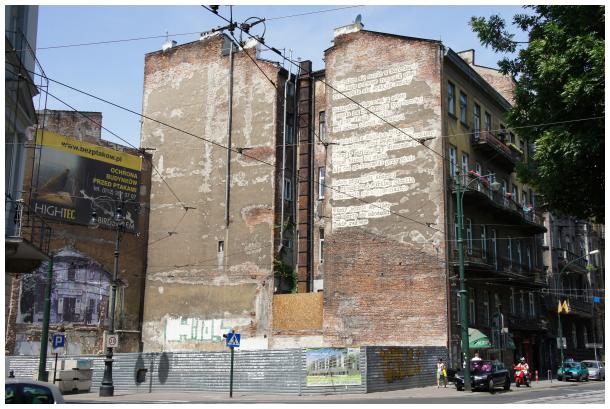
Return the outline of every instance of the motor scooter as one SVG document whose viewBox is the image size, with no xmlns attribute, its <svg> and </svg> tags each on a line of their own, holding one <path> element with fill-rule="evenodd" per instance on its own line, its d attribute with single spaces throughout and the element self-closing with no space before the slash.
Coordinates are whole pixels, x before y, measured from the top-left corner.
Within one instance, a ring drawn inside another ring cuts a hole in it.
<svg viewBox="0 0 610 409">
<path fill-rule="evenodd" d="M 531 384 L 529 374 L 529 373 L 521 363 L 512 366 L 515 372 L 514 377 L 515 375 L 515 383 L 516 387 L 520 387 L 521 385 L 525 385 L 530 388 Z"/>
</svg>

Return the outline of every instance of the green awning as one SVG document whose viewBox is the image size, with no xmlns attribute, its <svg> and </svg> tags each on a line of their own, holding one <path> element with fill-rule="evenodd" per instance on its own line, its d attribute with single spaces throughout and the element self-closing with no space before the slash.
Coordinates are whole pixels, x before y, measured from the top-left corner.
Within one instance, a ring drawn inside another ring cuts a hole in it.
<svg viewBox="0 0 610 409">
<path fill-rule="evenodd" d="M 478 330 L 473 328 L 468 328 L 469 344 L 469 349 L 484 349 L 491 348 L 491 344 L 488 337 L 485 334 Z"/>
</svg>

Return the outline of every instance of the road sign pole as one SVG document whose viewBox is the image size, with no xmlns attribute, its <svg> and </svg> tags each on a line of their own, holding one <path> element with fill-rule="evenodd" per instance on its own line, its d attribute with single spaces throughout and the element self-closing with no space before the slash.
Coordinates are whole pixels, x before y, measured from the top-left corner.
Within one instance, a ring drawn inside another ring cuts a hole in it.
<svg viewBox="0 0 610 409">
<path fill-rule="evenodd" d="M 230 398 L 232 398 L 233 392 L 233 378 L 234 358 L 234 347 L 230 347 L 231 351 L 230 368 Z"/>
<path fill-rule="evenodd" d="M 58 354 L 56 351 L 55 356 L 54 372 L 53 377 L 53 384 L 55 384 L 56 380 L 57 360 L 58 362 Z"/>
</svg>

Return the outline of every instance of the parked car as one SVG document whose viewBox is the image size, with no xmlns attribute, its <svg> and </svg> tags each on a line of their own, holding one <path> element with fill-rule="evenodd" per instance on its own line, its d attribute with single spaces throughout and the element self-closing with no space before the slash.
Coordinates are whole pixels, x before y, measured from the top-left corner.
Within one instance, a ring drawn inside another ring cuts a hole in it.
<svg viewBox="0 0 610 409">
<path fill-rule="evenodd" d="M 573 379 L 577 381 L 589 381 L 589 371 L 580 362 L 574 361 L 565 361 L 562 365 L 557 372 L 557 379 L 561 381 L 566 381 L 570 379 Z"/>
<path fill-rule="evenodd" d="M 504 390 L 509 390 L 511 383 L 509 373 L 504 364 L 498 361 L 485 360 L 471 361 L 471 380 L 473 389 L 487 390 L 493 393 L 496 387 L 503 387 Z M 456 388 L 459 392 L 464 389 L 464 379 L 463 370 L 460 370 L 455 376 L 455 382 Z"/>
<path fill-rule="evenodd" d="M 605 367 L 602 361 L 586 360 L 581 362 L 582 366 L 584 366 L 588 371 L 589 379 L 601 380 L 602 382 L 605 378 Z"/>
<path fill-rule="evenodd" d="M 54 384 L 34 380 L 9 378 L 5 380 L 5 404 L 33 404 L 37 403 L 48 404 L 65 404 L 64 398 L 58 388 Z"/>
</svg>

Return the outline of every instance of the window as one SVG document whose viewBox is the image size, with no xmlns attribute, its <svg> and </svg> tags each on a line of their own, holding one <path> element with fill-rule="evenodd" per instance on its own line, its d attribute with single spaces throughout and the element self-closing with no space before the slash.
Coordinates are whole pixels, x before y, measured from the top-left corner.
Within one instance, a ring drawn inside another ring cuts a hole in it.
<svg viewBox="0 0 610 409">
<path fill-rule="evenodd" d="M 497 245 L 496 230 L 492 228 L 491 233 L 491 245 L 492 249 L 493 263 L 495 267 L 496 271 L 498 268 L 497 249 Z"/>
<path fill-rule="evenodd" d="M 292 199 L 292 182 L 290 179 L 286 178 L 284 180 L 284 199 L 288 201 L 291 201 Z"/>
<path fill-rule="evenodd" d="M 475 138 L 479 138 L 481 126 L 481 109 L 479 105 L 475 103 L 474 106 L 473 118 L 473 122 L 474 132 Z"/>
<path fill-rule="evenodd" d="M 467 153 L 462 153 L 462 173 L 463 175 L 467 175 L 468 174 L 469 166 L 469 157 Z"/>
<path fill-rule="evenodd" d="M 325 141 L 326 136 L 325 111 L 320 111 L 319 114 L 319 138 L 321 141 Z"/>
<path fill-rule="evenodd" d="M 487 112 L 485 112 L 484 127 L 485 131 L 490 132 L 491 132 L 492 126 L 492 121 L 491 114 Z"/>
<path fill-rule="evenodd" d="M 30 404 L 50 404 L 54 403 L 53 395 L 51 390 L 49 388 L 42 386 L 30 384 L 23 384 L 21 392 L 21 400 L 17 403 Z"/>
<path fill-rule="evenodd" d="M 501 301 L 498 293 L 494 293 L 494 307 L 497 312 L 501 312 Z"/>
<path fill-rule="evenodd" d="M 512 242 L 511 237 L 508 237 L 507 242 L 507 256 L 509 263 L 509 268 L 513 269 L 512 268 L 513 261 L 512 254 Z"/>
<path fill-rule="evenodd" d="M 324 261 L 324 229 L 320 229 L 319 232 L 319 255 L 320 263 L 321 265 Z"/>
<path fill-rule="evenodd" d="M 531 250 L 530 246 L 527 246 L 526 251 L 526 255 L 527 261 L 528 271 L 531 271 L 532 269 L 532 265 Z"/>
<path fill-rule="evenodd" d="M 224 241 L 219 241 L 218 244 L 218 252 L 220 253 L 224 252 Z"/>
<path fill-rule="evenodd" d="M 489 294 L 487 290 L 486 289 L 483 293 L 483 311 L 484 315 L 483 318 L 483 323 L 488 326 L 490 325 L 490 313 L 489 298 Z"/>
<path fill-rule="evenodd" d="M 449 147 L 450 167 L 450 175 L 451 177 L 455 177 L 456 175 L 457 161 L 457 150 L 455 147 L 451 146 Z"/>
<path fill-rule="evenodd" d="M 448 113 L 452 115 L 455 115 L 456 110 L 455 97 L 455 85 L 449 81 L 448 86 Z"/>
<path fill-rule="evenodd" d="M 505 125 L 501 124 L 500 126 L 499 139 L 503 142 L 505 142 L 506 136 L 506 129 Z"/>
<path fill-rule="evenodd" d="M 512 198 L 518 205 L 519 201 L 518 188 L 517 186 L 513 184 L 512 189 Z"/>
<path fill-rule="evenodd" d="M 521 270 L 522 258 L 521 245 L 521 241 L 519 240 L 516 241 L 517 258 L 519 265 L 519 270 Z"/>
<path fill-rule="evenodd" d="M 319 179 L 318 177 L 319 185 L 318 183 L 319 191 L 319 199 L 324 199 L 325 195 L 325 167 L 319 167 Z"/>
<path fill-rule="evenodd" d="M 535 316 L 535 303 L 534 294 L 530 292 L 528 295 L 529 297 L 529 316 L 532 318 L 536 317 Z"/>
<path fill-rule="evenodd" d="M 76 269 L 73 263 L 72 262 L 68 268 L 68 281 L 72 281 L 72 282 L 76 280 Z"/>
<path fill-rule="evenodd" d="M 468 292 L 469 298 L 469 323 L 470 325 L 474 325 L 476 321 L 476 307 L 475 292 L 473 288 L 469 288 Z"/>
<path fill-rule="evenodd" d="M 476 162 L 475 165 L 475 169 L 476 173 L 477 173 L 482 176 L 483 176 L 482 173 L 482 167 L 480 163 L 478 162 Z"/>
<path fill-rule="evenodd" d="M 516 315 L 515 293 L 514 288 L 513 287 L 512 289 L 511 287 L 510 292 L 511 290 L 509 299 L 510 305 L 510 312 L 512 315 Z"/>
<path fill-rule="evenodd" d="M 467 253 L 472 256 L 473 248 L 473 237 L 472 224 L 471 219 L 467 218 L 466 221 L 466 231 L 467 249 Z"/>
<path fill-rule="evenodd" d="M 508 133 L 509 135 L 509 142 L 516 145 L 516 139 L 514 133 L 510 132 Z"/>
<path fill-rule="evenodd" d="M 584 326 L 583 329 L 583 342 L 585 345 L 589 343 L 588 336 L 588 332 L 586 326 Z"/>
<path fill-rule="evenodd" d="M 467 95 L 462 92 L 460 92 L 460 120 L 463 124 L 467 125 Z"/>
<path fill-rule="evenodd" d="M 521 290 L 520 293 L 520 315 L 523 316 L 525 315 L 525 295 L 523 290 Z"/>
<path fill-rule="evenodd" d="M 480 235 L 481 241 L 481 257 L 484 259 L 488 258 L 487 257 L 487 252 L 486 233 L 486 226 L 482 224 L 481 229 L 481 237 Z"/>
<path fill-rule="evenodd" d="M 574 348 L 578 348 L 577 335 L 576 325 L 573 322 L 572 324 L 572 336 L 573 346 Z"/>
<path fill-rule="evenodd" d="M 285 143 L 290 145 L 294 143 L 294 117 L 292 113 L 288 113 L 287 115 L 286 124 L 286 134 Z"/>
</svg>

